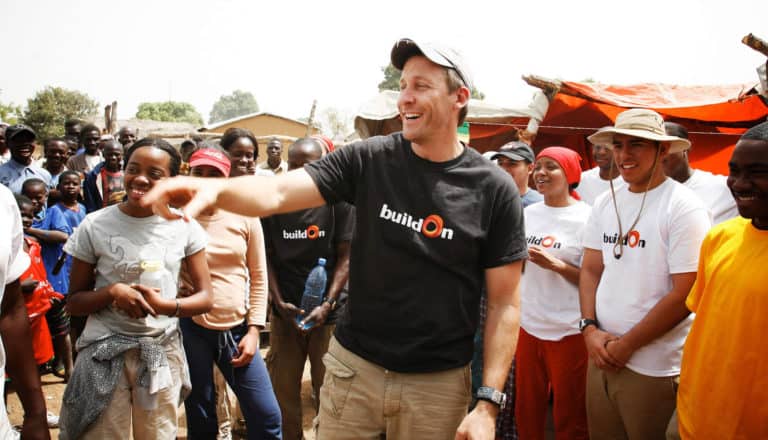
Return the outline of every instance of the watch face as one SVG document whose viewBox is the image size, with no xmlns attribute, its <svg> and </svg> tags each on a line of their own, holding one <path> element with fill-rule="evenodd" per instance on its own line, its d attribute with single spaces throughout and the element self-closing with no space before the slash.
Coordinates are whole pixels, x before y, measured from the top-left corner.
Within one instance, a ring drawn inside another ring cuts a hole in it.
<svg viewBox="0 0 768 440">
<path fill-rule="evenodd" d="M 490 387 L 480 387 L 477 392 L 477 397 L 484 400 L 488 400 L 498 405 L 503 405 L 505 401 L 506 397 L 503 393 L 497 390 Z"/>
</svg>

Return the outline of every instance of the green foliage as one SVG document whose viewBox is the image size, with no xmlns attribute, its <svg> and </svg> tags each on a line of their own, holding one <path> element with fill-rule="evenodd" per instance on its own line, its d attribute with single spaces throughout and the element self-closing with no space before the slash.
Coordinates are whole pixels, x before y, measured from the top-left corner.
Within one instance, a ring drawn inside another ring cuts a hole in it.
<svg viewBox="0 0 768 440">
<path fill-rule="evenodd" d="M 384 79 L 377 85 L 380 92 L 386 90 L 400 91 L 400 87 L 399 82 L 400 82 L 401 72 L 391 64 L 388 64 L 387 66 L 381 69 L 384 75 Z M 471 98 L 481 100 L 485 99 L 485 94 L 475 87 L 471 88 Z"/>
<path fill-rule="evenodd" d="M 55 136 L 62 136 L 64 132 L 64 122 L 70 118 L 82 119 L 95 114 L 99 105 L 87 95 L 78 91 L 64 89 L 64 88 L 49 86 L 36 93 L 34 97 L 27 100 L 27 107 L 19 121 L 29 126 L 37 133 L 39 139 L 44 139 Z"/>
<path fill-rule="evenodd" d="M 202 117 L 192 104 L 184 102 L 168 101 L 164 102 L 150 102 L 140 103 L 135 118 L 169 122 L 185 122 L 197 125 L 202 125 L 203 121 Z"/>
<path fill-rule="evenodd" d="M 400 86 L 399 84 L 401 75 L 401 71 L 397 69 L 390 63 L 385 67 L 381 68 L 384 75 L 384 79 L 378 84 L 378 88 L 380 92 L 387 90 L 400 91 Z"/>
<path fill-rule="evenodd" d="M 258 104 L 252 93 L 240 90 L 236 90 L 230 95 L 222 95 L 214 104 L 210 113 L 209 124 L 234 118 L 244 115 L 258 112 L 259 108 Z"/>
<path fill-rule="evenodd" d="M 475 87 L 472 87 L 471 92 L 471 98 L 473 99 L 482 100 L 485 98 L 485 94 Z"/>
<path fill-rule="evenodd" d="M 5 104 L 0 101 L 0 121 L 4 122 L 10 125 L 16 124 L 22 113 L 21 107 L 13 104 Z"/>
</svg>

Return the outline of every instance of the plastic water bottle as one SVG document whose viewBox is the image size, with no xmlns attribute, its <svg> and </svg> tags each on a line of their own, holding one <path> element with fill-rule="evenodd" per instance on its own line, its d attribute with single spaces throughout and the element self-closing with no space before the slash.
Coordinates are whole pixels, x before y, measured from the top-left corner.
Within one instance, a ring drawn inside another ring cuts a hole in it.
<svg viewBox="0 0 768 440">
<path fill-rule="evenodd" d="M 147 287 L 159 289 L 162 297 L 167 298 L 168 292 L 164 289 L 165 269 L 163 262 L 160 260 L 141 260 L 140 266 L 139 284 Z M 166 326 L 170 319 L 169 317 L 161 315 L 155 317 L 148 315 L 144 318 L 147 326 L 156 328 Z"/>
<path fill-rule="evenodd" d="M 318 264 L 310 272 L 306 281 L 304 290 L 301 301 L 301 309 L 305 311 L 305 315 L 295 317 L 301 328 L 308 329 L 316 324 L 313 322 L 301 323 L 305 316 L 317 307 L 321 305 L 324 297 L 327 281 L 327 273 L 325 268 L 326 258 L 318 258 Z"/>
</svg>

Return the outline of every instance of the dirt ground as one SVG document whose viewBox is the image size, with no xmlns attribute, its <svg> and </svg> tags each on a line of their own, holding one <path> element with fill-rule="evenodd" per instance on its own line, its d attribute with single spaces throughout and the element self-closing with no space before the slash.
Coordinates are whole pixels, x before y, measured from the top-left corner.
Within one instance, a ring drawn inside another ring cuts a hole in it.
<svg viewBox="0 0 768 440">
<path fill-rule="evenodd" d="M 312 402 L 312 391 L 309 373 L 309 363 L 305 367 L 302 388 L 302 401 L 304 436 L 306 440 L 314 440 L 315 436 L 312 430 L 312 421 L 315 416 L 315 412 Z M 43 386 L 43 391 L 48 410 L 58 415 L 61 408 L 61 398 L 64 391 L 65 385 L 61 379 L 49 374 L 40 378 Z M 22 423 L 23 411 L 19 400 L 15 392 L 11 392 L 8 397 L 7 405 L 11 422 L 14 426 Z M 179 433 L 176 439 L 182 439 L 186 440 L 186 426 L 183 405 L 181 408 L 182 413 L 179 419 Z M 58 439 L 59 432 L 58 429 L 50 429 L 51 439 Z M 241 437 L 234 433 L 232 439 L 240 439 L 246 437 Z M 266 355 L 266 350 L 262 350 L 262 356 Z"/>
</svg>

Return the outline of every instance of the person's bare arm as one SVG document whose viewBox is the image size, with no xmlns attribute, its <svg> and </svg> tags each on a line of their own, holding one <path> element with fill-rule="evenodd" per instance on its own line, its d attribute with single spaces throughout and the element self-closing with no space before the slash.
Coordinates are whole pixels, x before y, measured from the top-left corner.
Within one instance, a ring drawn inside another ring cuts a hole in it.
<svg viewBox="0 0 768 440">
<path fill-rule="evenodd" d="M 602 257 L 602 251 L 593 249 L 585 248 L 579 278 L 579 292 L 581 317 L 596 320 L 596 293 L 604 267 Z M 616 336 L 604 331 L 597 326 L 591 325 L 584 329 L 582 333 L 589 356 L 598 368 L 605 369 L 616 369 L 621 368 L 608 353 L 605 347 L 607 342 L 616 338 Z"/>
<path fill-rule="evenodd" d="M 178 215 L 169 210 L 169 206 L 182 208 L 186 219 L 195 217 L 207 207 L 212 206 L 242 215 L 253 217 L 265 217 L 273 214 L 289 212 L 324 205 L 325 201 L 309 174 L 302 168 L 272 177 L 256 176 L 246 176 L 216 179 L 179 176 L 158 182 L 140 202 L 145 206 L 152 206 L 154 212 L 168 219 L 178 219 Z"/>
<path fill-rule="evenodd" d="M 672 284 L 672 290 L 665 295 L 646 315 L 643 319 L 618 339 L 610 341 L 606 346 L 608 352 L 619 365 L 624 366 L 634 352 L 662 336 L 677 325 L 691 313 L 684 303 L 687 296 L 696 279 L 696 272 L 671 274 Z"/>
<path fill-rule="evenodd" d="M 519 286 L 522 269 L 522 261 L 517 261 L 503 266 L 486 269 L 485 276 L 487 291 L 487 315 L 484 331 L 483 356 L 484 366 L 482 384 L 503 391 L 516 349 L 519 332 L 520 314 L 520 299 Z M 494 439 L 495 421 L 500 408 L 487 401 L 478 401 L 476 406 L 464 419 L 457 432 L 456 439 Z"/>
<path fill-rule="evenodd" d="M 280 317 L 293 323 L 298 330 L 300 328 L 297 323 L 295 318 L 303 312 L 300 309 L 291 303 L 284 301 L 279 285 L 277 274 L 275 267 L 271 260 L 273 258 L 269 253 L 267 257 L 268 285 L 269 299 Z"/>
<path fill-rule="evenodd" d="M 351 241 L 344 241 L 336 244 L 337 259 L 335 268 L 330 281 L 327 297 L 330 299 L 338 300 L 342 290 L 345 286 L 349 278 L 350 253 L 351 249 Z"/>
<path fill-rule="evenodd" d="M 57 230 L 51 230 L 41 229 L 30 227 L 24 230 L 26 231 L 24 232 L 36 238 L 41 242 L 48 243 L 62 243 L 66 242 L 69 236 L 66 232 L 64 232 Z"/>
<path fill-rule="evenodd" d="M 14 385 L 24 410 L 24 420 L 22 432 L 22 439 L 50 439 L 46 417 L 46 408 L 37 367 L 33 356 L 32 343 L 28 319 L 19 279 L 5 286 L 5 290 L 0 308 L 0 333 L 6 353 L 6 370 Z"/>
<path fill-rule="evenodd" d="M 597 289 L 604 267 L 602 259 L 602 251 L 585 247 L 583 256 L 579 284 L 579 294 L 581 317 L 589 319 L 596 319 L 596 295 Z"/>
<path fill-rule="evenodd" d="M 569 282 L 578 286 L 579 280 L 580 268 L 564 261 L 556 257 L 545 250 L 540 246 L 533 245 L 528 247 L 529 256 L 529 260 L 543 268 L 557 273 Z"/>
</svg>

